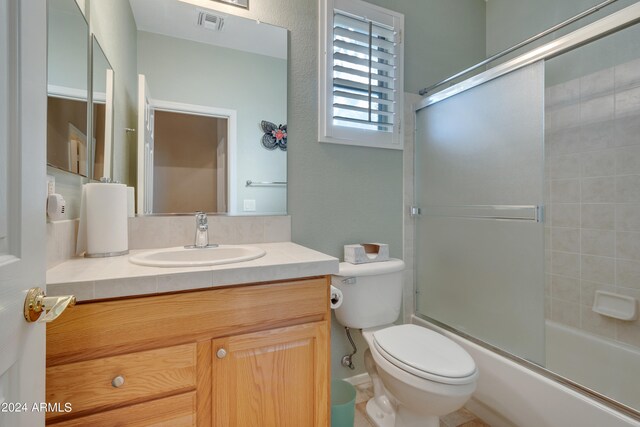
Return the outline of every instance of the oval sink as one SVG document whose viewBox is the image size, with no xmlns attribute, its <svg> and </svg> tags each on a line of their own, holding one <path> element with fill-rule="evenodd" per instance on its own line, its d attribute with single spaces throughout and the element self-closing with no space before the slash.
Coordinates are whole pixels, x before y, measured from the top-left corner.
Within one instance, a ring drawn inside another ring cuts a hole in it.
<svg viewBox="0 0 640 427">
<path fill-rule="evenodd" d="M 241 262 L 256 259 L 265 255 L 267 253 L 262 249 L 251 246 L 222 245 L 212 248 L 190 248 L 178 247 L 146 251 L 129 257 L 129 261 L 135 264 L 147 266 L 162 267 L 193 267 L 208 266 Z"/>
</svg>

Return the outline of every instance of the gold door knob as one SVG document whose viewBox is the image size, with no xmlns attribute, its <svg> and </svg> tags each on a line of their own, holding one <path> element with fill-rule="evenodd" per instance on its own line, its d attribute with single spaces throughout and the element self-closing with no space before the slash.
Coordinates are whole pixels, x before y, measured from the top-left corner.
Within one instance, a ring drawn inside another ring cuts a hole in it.
<svg viewBox="0 0 640 427">
<path fill-rule="evenodd" d="M 224 348 L 220 348 L 216 353 L 217 358 L 222 359 L 226 357 L 227 353 L 227 352 Z"/>
<path fill-rule="evenodd" d="M 112 383 L 111 383 L 114 388 L 120 388 L 123 384 L 124 386 L 125 381 L 124 377 L 121 375 L 119 375 L 112 380 Z"/>
<path fill-rule="evenodd" d="M 58 318 L 64 311 L 68 307 L 73 307 L 76 303 L 76 298 L 72 295 L 51 297 L 47 297 L 41 288 L 37 287 L 29 289 L 25 298 L 24 311 L 24 315 L 27 322 L 50 322 Z M 42 313 L 46 314 L 41 317 Z"/>
</svg>

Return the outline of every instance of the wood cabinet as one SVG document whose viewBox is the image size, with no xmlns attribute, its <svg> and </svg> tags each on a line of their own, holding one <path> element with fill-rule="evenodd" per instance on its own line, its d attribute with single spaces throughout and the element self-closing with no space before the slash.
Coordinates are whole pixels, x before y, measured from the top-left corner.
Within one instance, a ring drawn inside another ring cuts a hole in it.
<svg viewBox="0 0 640 427">
<path fill-rule="evenodd" d="M 49 403 L 72 403 L 71 413 L 47 413 L 47 424 L 59 427 L 88 425 L 95 426 L 251 426 L 304 427 L 329 426 L 329 281 L 327 276 L 283 282 L 238 286 L 197 291 L 84 303 L 66 311 L 58 320 L 47 327 L 47 363 L 46 398 Z"/>
<path fill-rule="evenodd" d="M 213 340 L 213 410 L 215 426 L 326 426 L 328 413 L 326 400 L 328 383 L 328 354 L 326 322 L 317 322 L 272 330 L 265 333 L 254 333 Z"/>
</svg>

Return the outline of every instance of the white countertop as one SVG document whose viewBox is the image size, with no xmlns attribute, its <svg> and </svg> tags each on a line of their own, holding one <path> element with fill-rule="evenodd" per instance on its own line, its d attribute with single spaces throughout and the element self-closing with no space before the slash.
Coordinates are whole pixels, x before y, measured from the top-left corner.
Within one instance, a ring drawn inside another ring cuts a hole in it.
<svg viewBox="0 0 640 427">
<path fill-rule="evenodd" d="M 338 259 L 290 242 L 250 244 L 266 251 L 266 255 L 257 259 L 243 262 L 202 267 L 171 268 L 142 266 L 131 263 L 128 255 L 108 258 L 74 258 L 47 270 L 47 294 L 51 296 L 59 295 L 74 294 L 78 301 L 168 292 L 289 279 L 336 274 L 338 270 Z M 131 254 L 144 252 L 147 250 L 134 250 Z"/>
</svg>

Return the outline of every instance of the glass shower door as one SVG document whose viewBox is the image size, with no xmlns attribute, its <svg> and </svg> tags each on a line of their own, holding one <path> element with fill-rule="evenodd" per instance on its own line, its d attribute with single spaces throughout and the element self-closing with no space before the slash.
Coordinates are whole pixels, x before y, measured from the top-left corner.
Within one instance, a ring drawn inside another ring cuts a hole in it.
<svg viewBox="0 0 640 427">
<path fill-rule="evenodd" d="M 538 62 L 423 108 L 416 113 L 416 202 L 422 211 L 416 222 L 416 253 L 417 313 L 443 323 L 509 352 L 539 364 L 544 364 L 544 230 L 542 219 L 544 168 L 544 63 Z"/>
</svg>

